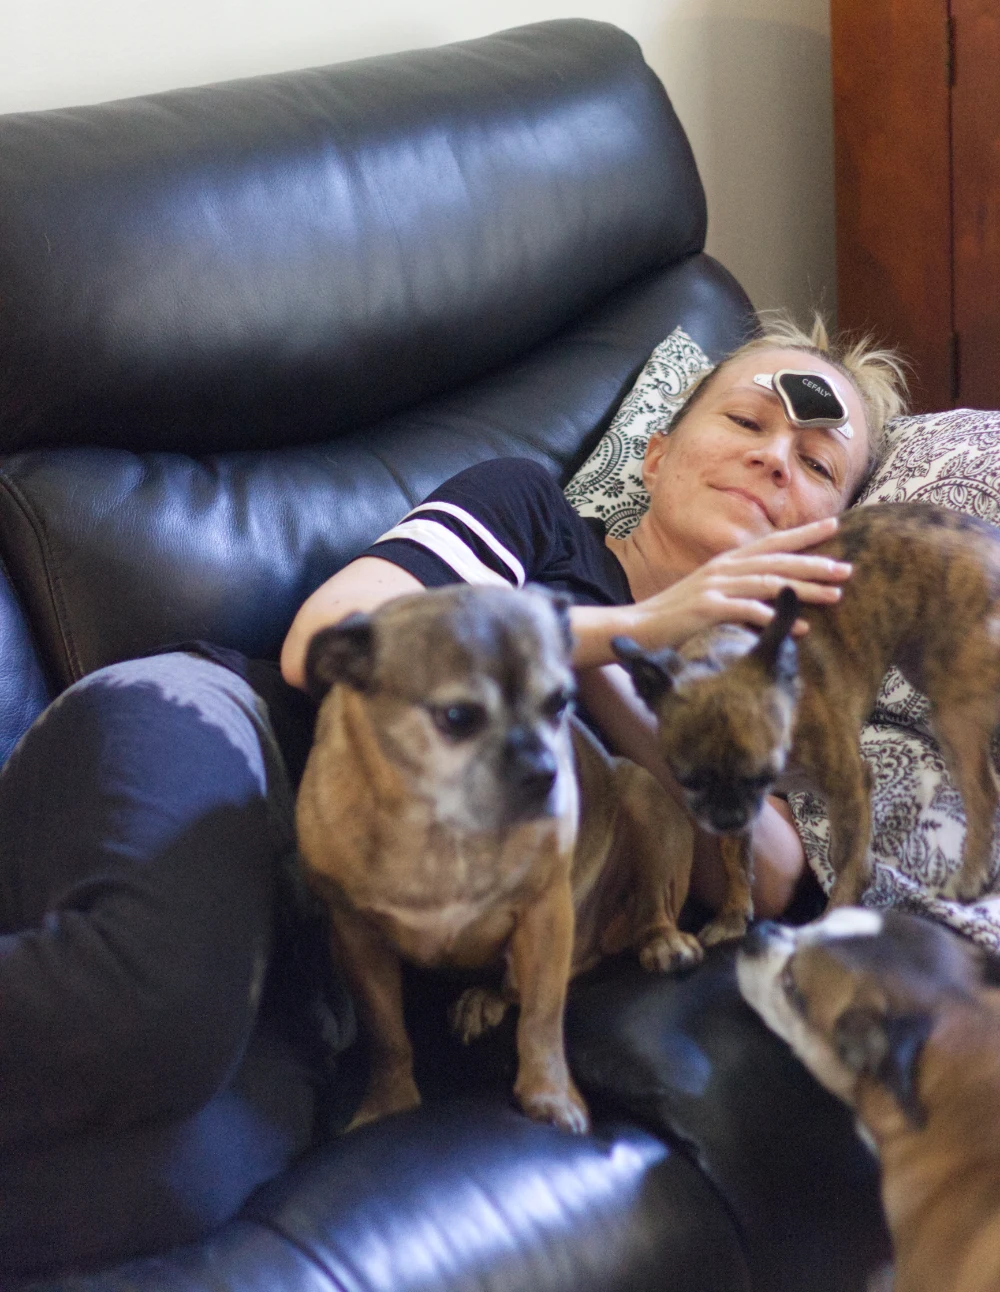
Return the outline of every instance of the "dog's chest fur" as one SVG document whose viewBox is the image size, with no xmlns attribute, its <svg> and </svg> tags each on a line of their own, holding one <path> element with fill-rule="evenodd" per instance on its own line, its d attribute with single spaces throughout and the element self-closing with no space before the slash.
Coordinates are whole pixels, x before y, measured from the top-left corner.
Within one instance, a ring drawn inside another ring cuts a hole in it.
<svg viewBox="0 0 1000 1292">
<path fill-rule="evenodd" d="M 346 900 L 376 924 L 405 957 L 423 965 L 446 964 L 469 967 L 491 962 L 514 928 L 519 909 L 547 887 L 568 846 L 565 836 L 576 817 L 576 785 L 568 752 L 555 789 L 555 814 L 496 832 L 471 830 L 441 819 L 440 801 L 415 793 L 409 770 L 387 761 L 363 715 L 364 701 L 348 689 L 337 689 L 321 718 L 326 729 L 312 750 L 300 791 L 298 826 L 303 855 L 315 859 L 307 874 L 314 885 L 327 899 Z M 333 792 L 313 793 L 308 781 Z M 315 858 L 322 858 L 322 872 L 316 868 Z"/>
</svg>

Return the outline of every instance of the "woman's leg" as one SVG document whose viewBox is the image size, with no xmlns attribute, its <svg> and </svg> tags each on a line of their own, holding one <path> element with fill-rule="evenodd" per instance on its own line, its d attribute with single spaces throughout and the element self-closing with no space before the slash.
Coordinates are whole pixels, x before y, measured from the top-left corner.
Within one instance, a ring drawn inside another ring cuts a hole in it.
<svg viewBox="0 0 1000 1292">
<path fill-rule="evenodd" d="M 291 1126 L 265 1124 L 282 1100 L 271 1087 L 252 1109 L 243 1095 L 256 1087 L 243 1059 L 261 1047 L 258 1009 L 270 955 L 277 866 L 293 845 L 291 794 L 262 703 L 242 679 L 217 664 L 186 654 L 171 654 L 110 666 L 73 685 L 33 724 L 0 774 L 0 1174 L 8 1200 L 20 1181 L 60 1180 L 60 1163 L 90 1162 L 90 1197 L 49 1199 L 50 1224 L 33 1195 L 29 1209 L 5 1205 L 9 1219 L 32 1212 L 42 1232 L 11 1234 L 28 1270 L 51 1239 L 109 1255 L 85 1230 L 106 1214 L 127 1248 L 183 1240 L 204 1225 L 218 1223 L 261 1178 L 280 1169 L 308 1138 L 310 1078 L 278 1042 L 264 1046 L 274 1080 L 287 1082 Z M 243 1181 L 223 1127 L 248 1143 Z M 138 1213 L 168 1202 L 160 1222 Z"/>
</svg>

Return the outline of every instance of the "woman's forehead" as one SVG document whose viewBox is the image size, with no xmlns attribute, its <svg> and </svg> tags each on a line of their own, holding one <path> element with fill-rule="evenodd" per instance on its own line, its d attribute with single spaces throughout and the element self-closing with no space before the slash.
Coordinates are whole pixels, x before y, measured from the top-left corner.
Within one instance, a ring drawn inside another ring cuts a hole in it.
<svg viewBox="0 0 1000 1292">
<path fill-rule="evenodd" d="M 854 391 L 853 384 L 838 368 L 813 354 L 790 348 L 769 348 L 753 352 L 725 362 L 717 374 L 717 390 L 722 390 L 751 379 L 758 373 L 772 375 L 783 368 L 820 373 L 834 382 L 835 387 L 842 396 Z"/>
</svg>

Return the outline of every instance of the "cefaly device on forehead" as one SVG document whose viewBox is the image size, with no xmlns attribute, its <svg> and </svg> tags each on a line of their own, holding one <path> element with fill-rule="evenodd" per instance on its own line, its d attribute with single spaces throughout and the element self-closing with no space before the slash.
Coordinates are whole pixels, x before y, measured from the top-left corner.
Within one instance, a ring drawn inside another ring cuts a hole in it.
<svg viewBox="0 0 1000 1292">
<path fill-rule="evenodd" d="M 835 429 L 847 439 L 853 438 L 853 429 L 849 423 L 849 415 L 846 405 L 829 378 L 818 372 L 803 370 L 781 369 L 772 374 L 766 373 L 756 374 L 753 378 L 754 383 L 777 394 L 781 401 L 788 421 L 799 428 L 819 427 Z"/>
</svg>

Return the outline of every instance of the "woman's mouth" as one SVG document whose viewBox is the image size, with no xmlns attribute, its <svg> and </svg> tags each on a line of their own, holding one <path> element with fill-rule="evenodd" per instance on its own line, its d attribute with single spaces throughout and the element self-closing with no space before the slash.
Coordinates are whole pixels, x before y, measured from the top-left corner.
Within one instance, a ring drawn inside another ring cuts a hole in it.
<svg viewBox="0 0 1000 1292">
<path fill-rule="evenodd" d="M 720 491 L 739 498 L 752 507 L 773 527 L 774 522 L 768 511 L 767 507 L 761 499 L 748 491 L 735 487 L 722 487 Z"/>
</svg>

